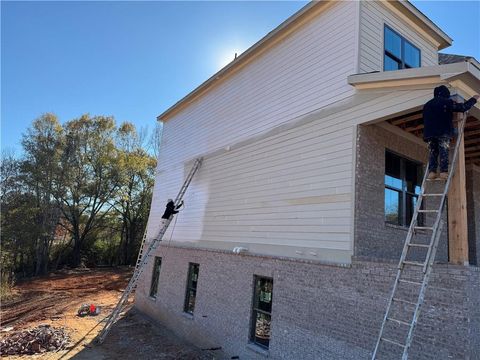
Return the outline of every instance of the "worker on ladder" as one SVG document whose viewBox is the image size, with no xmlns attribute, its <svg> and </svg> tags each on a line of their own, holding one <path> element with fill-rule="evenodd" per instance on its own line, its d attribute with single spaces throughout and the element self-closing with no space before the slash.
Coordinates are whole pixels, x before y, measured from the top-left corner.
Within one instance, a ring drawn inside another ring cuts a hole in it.
<svg viewBox="0 0 480 360">
<path fill-rule="evenodd" d="M 168 199 L 168 200 L 164 214 L 163 213 L 162 218 L 164 221 L 170 219 L 173 215 L 178 213 L 181 208 L 184 204 L 183 199 L 176 207 L 173 200 L 173 199 Z"/>
<path fill-rule="evenodd" d="M 440 179 L 444 180 L 448 179 L 449 148 L 451 140 L 454 134 L 453 125 L 453 112 L 467 112 L 477 101 L 480 95 L 476 95 L 464 103 L 457 103 L 450 97 L 450 93 L 448 89 L 444 84 L 434 89 L 434 98 L 427 102 L 424 106 L 423 110 L 424 132 L 424 141 L 428 143 L 429 153 L 428 179 L 432 180 L 437 178 L 438 158 L 440 158 Z"/>
</svg>

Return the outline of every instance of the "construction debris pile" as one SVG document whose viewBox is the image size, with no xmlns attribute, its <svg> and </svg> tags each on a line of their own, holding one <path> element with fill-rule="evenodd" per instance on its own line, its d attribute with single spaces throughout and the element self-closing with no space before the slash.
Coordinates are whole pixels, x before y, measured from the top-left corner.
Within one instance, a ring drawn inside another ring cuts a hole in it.
<svg viewBox="0 0 480 360">
<path fill-rule="evenodd" d="M 70 338 L 64 328 L 54 328 L 49 325 L 42 325 L 30 330 L 16 332 L 0 340 L 0 356 L 17 355 L 30 355 L 38 353 L 43 353 L 51 351 L 59 350 L 66 347 L 70 343 Z"/>
</svg>

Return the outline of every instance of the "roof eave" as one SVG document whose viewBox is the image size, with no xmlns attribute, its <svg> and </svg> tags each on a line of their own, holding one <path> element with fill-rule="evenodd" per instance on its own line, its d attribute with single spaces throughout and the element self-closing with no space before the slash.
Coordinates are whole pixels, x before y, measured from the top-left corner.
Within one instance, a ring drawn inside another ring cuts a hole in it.
<svg viewBox="0 0 480 360">
<path fill-rule="evenodd" d="M 480 91 L 480 67 L 478 67 L 478 62 L 474 60 L 451 64 L 432 66 L 420 68 L 365 74 L 350 75 L 347 82 L 358 90 L 376 90 L 398 88 L 427 87 L 435 86 L 441 83 L 454 85 L 460 81 L 470 89 L 466 91 L 470 96 Z"/>
<path fill-rule="evenodd" d="M 349 75 L 348 79 L 348 83 L 358 89 L 369 89 L 399 86 L 434 83 L 440 81 L 447 76 L 453 76 L 468 72 L 480 78 L 480 70 L 474 68 L 470 62 L 462 62 L 458 63 L 416 68 L 393 71 L 380 72 L 374 73 Z"/>
<path fill-rule="evenodd" d="M 192 102 L 220 81 L 233 74 L 251 61 L 255 56 L 260 54 L 281 39 L 283 34 L 288 34 L 296 28 L 295 24 L 301 24 L 303 20 L 307 21 L 315 16 L 326 8 L 330 4 L 334 2 L 330 0 L 319 0 L 310 2 L 252 46 L 230 63 L 212 76 L 180 100 L 156 117 L 158 121 L 165 121 L 180 110 L 186 105 Z M 401 0 L 391 2 L 398 10 L 403 12 L 407 11 L 412 17 L 412 20 L 425 30 L 431 36 L 438 41 L 439 50 L 452 45 L 452 39 L 414 6 L 407 1 Z"/>
<path fill-rule="evenodd" d="M 412 4 L 410 2 L 403 0 L 392 2 L 390 3 L 397 7 L 403 6 L 404 9 L 406 9 L 415 16 L 415 18 L 422 20 L 420 26 L 432 36 L 438 40 L 439 46 L 438 50 L 441 50 L 452 45 L 453 40 L 432 21 Z"/>
<path fill-rule="evenodd" d="M 295 27 L 295 24 L 301 22 L 304 18 L 308 19 L 318 12 L 315 11 L 311 14 L 312 9 L 316 8 L 319 12 L 328 4 L 332 2 L 329 0 L 323 0 L 319 1 L 313 1 L 307 4 L 277 27 L 249 48 L 234 60 L 212 76 L 180 100 L 156 117 L 158 121 L 166 121 L 168 117 L 178 110 L 178 108 L 192 101 L 200 95 L 215 83 L 220 80 L 238 70 L 245 65 L 256 55 L 260 53 L 271 43 L 277 38 L 281 38 L 283 33 L 289 33 L 290 29 Z"/>
</svg>

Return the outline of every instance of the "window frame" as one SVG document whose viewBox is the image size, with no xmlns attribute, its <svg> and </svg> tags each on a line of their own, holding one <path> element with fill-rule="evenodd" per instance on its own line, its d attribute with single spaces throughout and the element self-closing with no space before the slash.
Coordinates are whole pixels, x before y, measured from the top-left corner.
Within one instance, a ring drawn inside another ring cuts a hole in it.
<svg viewBox="0 0 480 360">
<path fill-rule="evenodd" d="M 418 199 L 419 198 L 419 194 L 408 190 L 406 170 L 407 166 L 407 162 L 414 164 L 419 172 L 416 179 L 420 181 L 415 185 L 421 187 L 421 182 L 423 178 L 424 164 L 419 161 L 414 160 L 386 148 L 385 150 L 384 171 L 384 220 L 385 224 L 399 226 L 409 228 L 414 213 L 415 207 L 412 203 L 411 215 L 412 217 L 407 222 L 407 216 L 408 212 L 407 207 L 407 200 L 408 196 Z M 387 153 L 388 153 L 399 158 L 400 162 L 400 173 L 401 189 L 387 184 L 385 178 L 387 175 L 387 168 L 386 164 L 387 158 Z M 401 193 L 401 201 L 399 204 L 398 217 L 400 222 L 396 223 L 387 220 L 386 206 L 385 201 L 385 193 L 387 189 Z M 418 214 L 418 225 L 423 225 L 424 221 L 423 214 Z"/>
<path fill-rule="evenodd" d="M 194 298 L 196 302 L 197 287 L 199 274 L 199 265 L 200 264 L 196 263 L 189 262 L 187 279 L 185 297 L 183 310 L 184 312 L 193 316 L 194 312 L 195 304 L 195 302 L 191 311 L 188 310 L 188 306 L 190 302 L 191 297 L 190 295 L 192 290 L 193 294 L 193 298 Z M 195 266 L 197 269 L 197 274 L 196 272 L 197 277 L 195 287 L 191 286 L 192 280 L 192 276 L 194 273 Z"/>
<path fill-rule="evenodd" d="M 419 55 L 419 64 L 418 68 L 422 66 L 422 56 L 421 49 L 414 44 L 392 28 L 392 27 L 384 23 L 383 40 L 383 71 L 396 71 L 394 70 L 385 70 L 385 56 L 387 56 L 394 61 L 400 64 L 400 68 L 396 70 L 399 70 L 412 68 L 416 68 L 418 67 L 413 67 L 405 63 L 405 43 L 407 43 L 418 51 Z M 387 29 L 394 33 L 400 38 L 401 42 L 401 58 L 399 58 L 395 55 L 390 52 L 386 49 L 386 33 Z"/>
<path fill-rule="evenodd" d="M 162 257 L 154 256 L 154 261 L 150 286 L 149 297 L 155 299 L 157 298 L 158 289 L 160 273 L 161 269 L 162 261 Z M 156 282 L 155 291 L 153 291 L 154 280 L 156 276 Z M 158 272 L 156 272 L 157 267 L 158 268 Z"/>
<path fill-rule="evenodd" d="M 259 289 L 257 287 L 257 280 L 266 280 L 271 282 L 271 298 L 270 303 L 272 307 L 273 303 L 273 278 L 265 276 L 254 275 L 253 280 L 253 292 L 251 310 L 251 316 L 249 336 L 249 342 L 254 345 L 266 350 L 268 350 L 271 338 L 271 336 L 268 340 L 268 344 L 266 345 L 260 343 L 255 340 L 256 336 L 256 327 L 257 313 L 261 313 L 270 317 L 270 325 L 272 321 L 272 309 L 270 312 L 260 309 L 258 305 L 260 301 L 257 297 L 259 297 L 260 293 Z"/>
</svg>

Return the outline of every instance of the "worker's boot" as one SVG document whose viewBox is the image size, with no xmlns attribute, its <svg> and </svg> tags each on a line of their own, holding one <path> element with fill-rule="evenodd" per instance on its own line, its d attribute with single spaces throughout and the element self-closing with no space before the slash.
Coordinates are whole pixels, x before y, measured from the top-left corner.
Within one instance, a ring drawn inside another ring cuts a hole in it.
<svg viewBox="0 0 480 360">
<path fill-rule="evenodd" d="M 441 172 L 439 177 L 440 177 L 441 180 L 447 180 L 449 175 L 449 173 L 447 172 Z"/>
<path fill-rule="evenodd" d="M 433 171 L 430 171 L 427 178 L 430 180 L 433 180 L 437 178 L 437 173 Z"/>
</svg>

